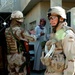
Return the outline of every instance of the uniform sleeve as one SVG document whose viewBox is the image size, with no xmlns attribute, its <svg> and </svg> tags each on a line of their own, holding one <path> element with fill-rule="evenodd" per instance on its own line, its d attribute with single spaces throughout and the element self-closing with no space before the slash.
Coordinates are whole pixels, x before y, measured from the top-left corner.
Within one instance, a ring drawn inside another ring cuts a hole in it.
<svg viewBox="0 0 75 75">
<path fill-rule="evenodd" d="M 65 54 L 67 59 L 70 60 L 74 59 L 75 57 L 75 35 L 71 30 L 67 30 L 66 33 L 66 35 L 64 39 L 62 40 L 63 48 Z"/>
<path fill-rule="evenodd" d="M 31 35 L 27 32 L 25 32 L 23 33 L 24 39 L 25 39 L 29 41 L 30 42 L 35 42 L 36 40 L 36 36 L 35 35 Z"/>
<path fill-rule="evenodd" d="M 19 30 L 18 28 L 16 32 L 15 33 L 17 38 L 19 38 L 21 40 L 32 42 L 34 42 L 36 39 L 35 35 L 31 35 L 26 31 L 23 30 L 19 28 Z"/>
<path fill-rule="evenodd" d="M 21 39 L 21 31 L 20 27 L 16 27 L 14 31 L 13 29 L 14 34 L 17 39 Z"/>
<path fill-rule="evenodd" d="M 21 30 L 17 30 L 16 33 L 17 36 L 20 37 L 21 37 Z"/>
</svg>

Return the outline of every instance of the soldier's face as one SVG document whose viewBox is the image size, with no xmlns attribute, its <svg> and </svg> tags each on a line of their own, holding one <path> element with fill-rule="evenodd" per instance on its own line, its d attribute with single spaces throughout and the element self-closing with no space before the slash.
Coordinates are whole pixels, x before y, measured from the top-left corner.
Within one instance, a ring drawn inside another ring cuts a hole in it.
<svg viewBox="0 0 75 75">
<path fill-rule="evenodd" d="M 19 26 L 22 25 L 22 22 L 17 21 L 17 22 Z"/>
<path fill-rule="evenodd" d="M 57 25 L 58 21 L 58 15 L 52 14 L 49 18 L 50 25 L 53 27 Z"/>
</svg>

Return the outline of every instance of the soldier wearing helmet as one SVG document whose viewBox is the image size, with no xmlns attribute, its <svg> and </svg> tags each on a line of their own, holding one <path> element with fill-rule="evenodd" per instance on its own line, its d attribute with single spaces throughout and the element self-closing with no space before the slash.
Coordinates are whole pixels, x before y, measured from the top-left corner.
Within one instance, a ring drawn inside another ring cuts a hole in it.
<svg viewBox="0 0 75 75">
<path fill-rule="evenodd" d="M 75 46 L 75 36 L 74 32 L 71 27 L 68 27 L 67 25 L 66 18 L 66 14 L 65 10 L 61 7 L 60 6 L 56 6 L 51 8 L 50 8 L 47 15 L 48 17 L 48 19 L 52 28 L 52 31 L 50 40 L 46 42 L 45 49 L 46 56 L 45 54 L 45 57 L 43 53 L 41 59 L 41 60 L 44 65 L 46 65 L 47 69 L 46 67 L 45 75 L 74 75 L 75 73 L 75 66 L 74 68 L 75 62 L 75 50 L 74 52 Z M 47 59 L 47 63 L 46 61 Z"/>
<path fill-rule="evenodd" d="M 29 42 L 27 41 L 31 42 L 29 41 L 35 41 L 35 40 L 34 36 L 29 35 L 26 31 L 23 31 L 25 30 L 21 27 L 21 23 L 22 24 L 24 19 L 23 14 L 21 11 L 15 11 L 13 12 L 12 13 L 10 19 L 11 20 L 10 27 L 6 28 L 5 32 L 7 45 L 7 49 L 8 53 L 7 57 L 8 63 L 8 70 L 10 74 L 10 75 L 14 74 L 12 75 L 27 75 L 26 72 L 27 74 L 26 66 L 25 66 L 27 61 L 29 58 L 26 59 L 27 55 L 26 57 L 24 56 L 23 56 L 25 52 L 26 48 L 26 46 L 25 48 L 22 42 L 24 41 Z"/>
<path fill-rule="evenodd" d="M 23 18 L 23 13 L 20 11 L 16 11 L 12 12 L 10 19 L 13 20 L 11 19 L 15 19 L 20 22 L 23 22 L 24 16 Z"/>
<path fill-rule="evenodd" d="M 64 9 L 62 7 L 56 6 L 57 7 L 53 7 L 48 10 L 48 15 L 47 15 L 50 23 L 53 29 L 54 29 L 53 32 L 56 32 L 56 30 L 60 25 L 61 23 L 65 22 L 66 18 L 66 13 Z M 57 20 L 57 21 L 54 20 L 58 19 Z M 53 24 L 53 22 L 54 22 L 54 23 Z"/>
</svg>

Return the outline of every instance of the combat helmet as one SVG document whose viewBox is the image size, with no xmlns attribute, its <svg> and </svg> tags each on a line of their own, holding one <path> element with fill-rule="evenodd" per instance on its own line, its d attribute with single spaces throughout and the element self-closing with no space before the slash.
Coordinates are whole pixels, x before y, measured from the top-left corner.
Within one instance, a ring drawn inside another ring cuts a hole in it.
<svg viewBox="0 0 75 75">
<path fill-rule="evenodd" d="M 23 13 L 20 11 L 13 11 L 11 15 L 10 20 L 15 19 L 19 22 L 23 22 L 24 16 L 23 18 Z"/>
<path fill-rule="evenodd" d="M 60 16 L 64 19 L 66 19 L 66 13 L 64 9 L 63 8 L 59 6 L 54 6 L 56 7 L 51 7 L 48 11 L 47 16 L 49 17 L 52 13 L 56 14 Z"/>
</svg>

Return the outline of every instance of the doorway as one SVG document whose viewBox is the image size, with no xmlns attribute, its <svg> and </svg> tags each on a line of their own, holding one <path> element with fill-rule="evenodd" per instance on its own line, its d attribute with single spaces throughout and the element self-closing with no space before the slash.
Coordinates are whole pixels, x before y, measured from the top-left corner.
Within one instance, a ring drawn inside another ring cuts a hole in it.
<svg viewBox="0 0 75 75">
<path fill-rule="evenodd" d="M 9 25 L 10 21 L 10 16 L 11 12 L 0 12 L 0 71 L 1 75 L 8 75 L 7 72 L 7 49 L 5 35 L 5 30 L 8 26 L 9 28 L 10 23 Z"/>
</svg>

